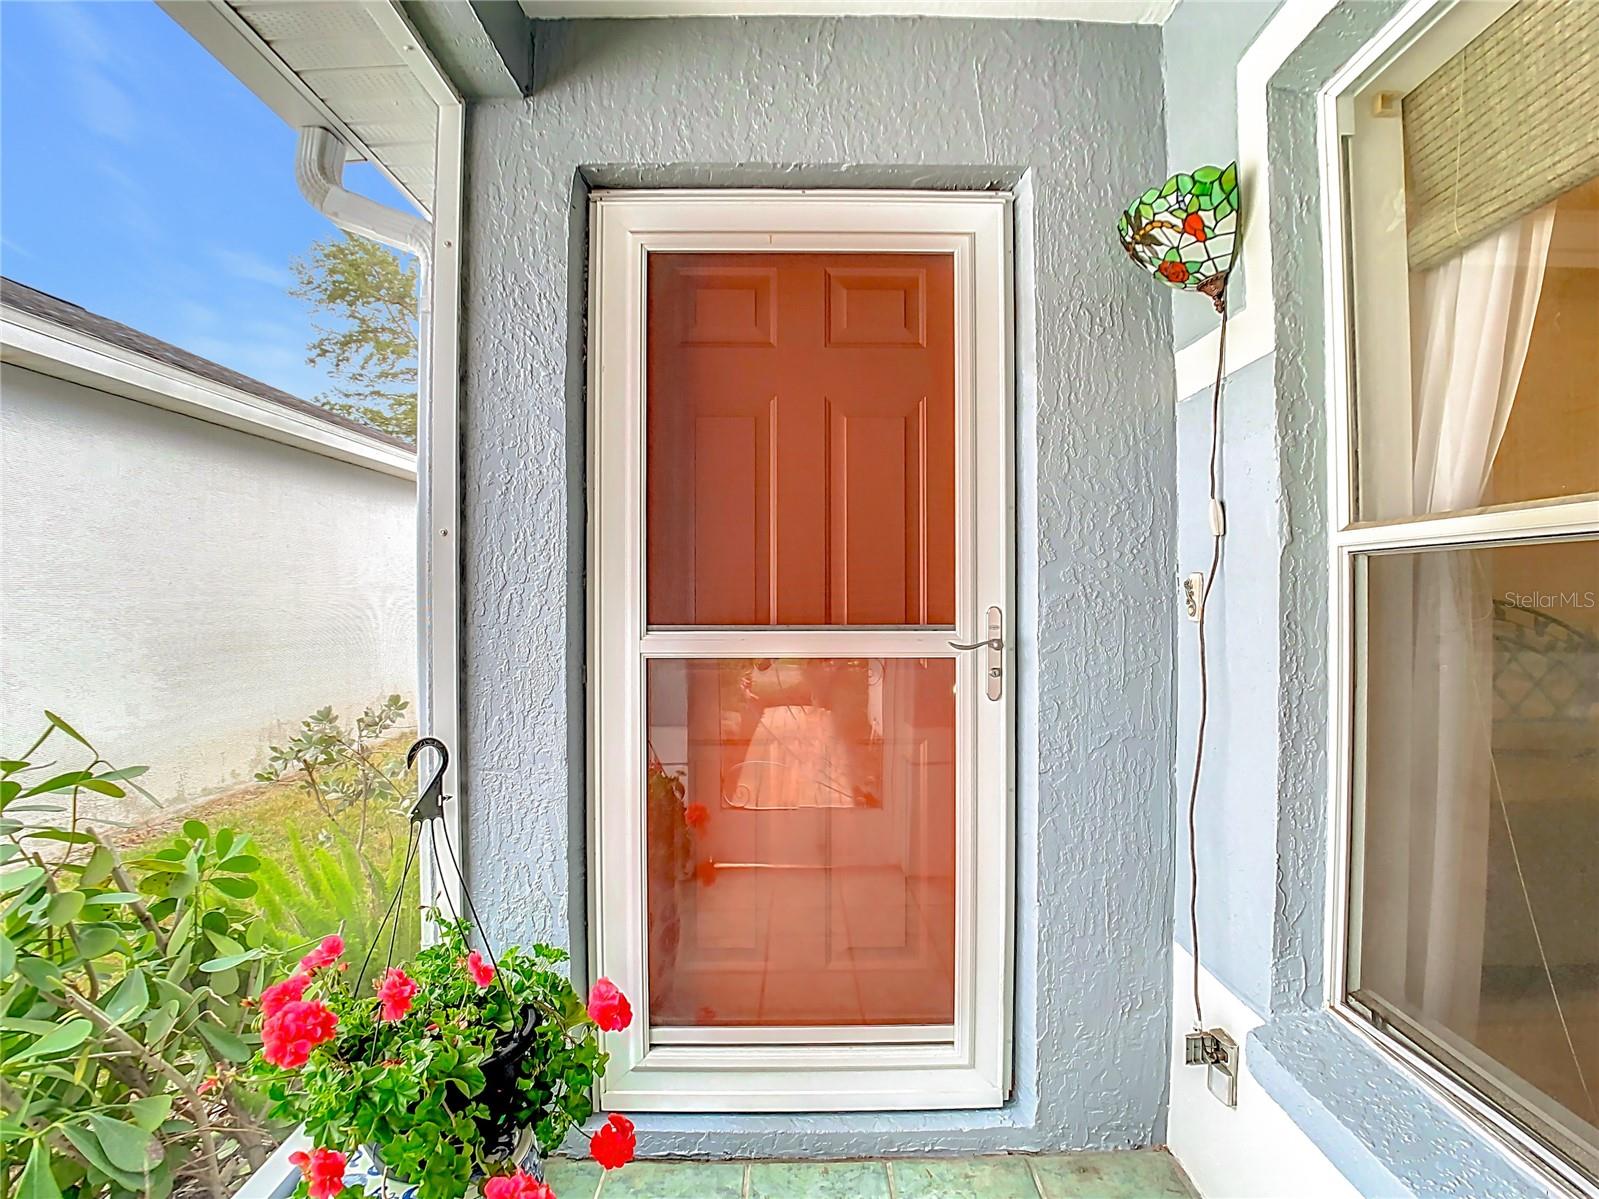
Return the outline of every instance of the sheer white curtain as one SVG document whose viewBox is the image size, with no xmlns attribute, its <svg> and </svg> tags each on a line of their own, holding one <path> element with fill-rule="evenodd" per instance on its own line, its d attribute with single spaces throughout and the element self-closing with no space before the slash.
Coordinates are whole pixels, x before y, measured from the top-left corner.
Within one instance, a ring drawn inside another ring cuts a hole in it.
<svg viewBox="0 0 1599 1199">
<path fill-rule="evenodd" d="M 1414 555 L 1408 674 L 1408 794 L 1392 797 L 1406 803 L 1408 876 L 1403 998 L 1420 1005 L 1422 1013 L 1467 1036 L 1475 1031 L 1481 982 L 1492 778 L 1492 593 L 1470 553 L 1433 552 Z M 1555 212 L 1552 204 L 1526 216 L 1412 279 L 1413 515 L 1441 513 L 1481 506 L 1522 374 L 1547 261 Z"/>
</svg>

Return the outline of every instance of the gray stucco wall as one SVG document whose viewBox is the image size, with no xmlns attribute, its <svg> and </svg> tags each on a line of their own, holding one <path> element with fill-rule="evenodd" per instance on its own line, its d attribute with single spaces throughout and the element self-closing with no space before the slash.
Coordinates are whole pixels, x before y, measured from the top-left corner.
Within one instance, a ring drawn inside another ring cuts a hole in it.
<svg viewBox="0 0 1599 1199">
<path fill-rule="evenodd" d="M 1171 173 L 1210 163 L 1224 165 L 1237 156 L 1237 96 L 1236 69 L 1238 61 L 1283 0 L 1182 0 L 1163 26 L 1163 68 L 1167 118 L 1167 153 Z M 1173 315 L 1173 345 L 1178 348 L 1191 344 L 1216 326 L 1217 318 L 1210 305 L 1176 294 Z M 1229 284 L 1229 298 L 1237 310 L 1247 301 L 1247 283 L 1242 269 L 1236 270 Z"/>
<path fill-rule="evenodd" d="M 1326 326 L 1316 123 L 1317 90 L 1394 15 L 1399 0 L 1342 0 L 1291 54 L 1269 84 L 1267 104 L 1274 352 L 1228 376 L 1223 400 L 1221 477 L 1229 529 L 1211 612 L 1213 731 L 1200 803 L 1201 948 L 1206 967 L 1266 1019 L 1244 1046 L 1244 1069 L 1364 1194 L 1504 1198 L 1556 1193 L 1325 1007 L 1330 735 L 1326 662 L 1329 644 Z M 1180 569 L 1200 570 L 1208 564 L 1205 476 L 1209 389 L 1178 404 Z M 1192 626 L 1183 625 L 1179 640 L 1179 787 L 1185 791 L 1197 707 Z M 1178 886 L 1177 939 L 1188 944 L 1185 861 Z M 1178 828 L 1180 859 L 1186 856 L 1186 829 Z"/>
<path fill-rule="evenodd" d="M 463 401 L 465 682 L 464 790 L 470 810 L 469 874 L 492 935 L 584 948 L 584 784 L 582 779 L 584 202 L 587 182 L 1017 187 L 1018 779 L 1016 1090 L 1000 1111 L 841 1116 L 640 1119 L 644 1153 L 847 1155 L 886 1151 L 1125 1146 L 1159 1142 L 1163 1133 L 1172 895 L 1174 444 L 1168 299 L 1128 265 L 1112 233 L 1120 203 L 1164 169 L 1159 30 L 1127 26 L 935 20 L 706 20 L 553 23 L 539 27 L 539 87 L 531 99 L 479 103 L 469 112 Z"/>
</svg>

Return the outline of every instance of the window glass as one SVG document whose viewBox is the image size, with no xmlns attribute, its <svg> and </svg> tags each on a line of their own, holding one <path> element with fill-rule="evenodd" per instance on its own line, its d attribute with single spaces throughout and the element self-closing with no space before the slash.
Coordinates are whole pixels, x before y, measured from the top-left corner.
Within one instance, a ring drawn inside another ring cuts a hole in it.
<svg viewBox="0 0 1599 1199">
<path fill-rule="evenodd" d="M 1358 518 L 1392 520 L 1599 492 L 1599 389 L 1590 362 L 1599 338 L 1599 156 L 1590 133 L 1599 108 L 1584 80 L 1599 52 L 1599 28 L 1577 5 L 1518 4 L 1437 66 L 1426 41 L 1388 71 L 1400 90 L 1381 82 L 1355 98 L 1348 136 Z"/>
<path fill-rule="evenodd" d="M 1351 927 L 1350 981 L 1353 997 L 1393 1027 L 1429 1049 L 1510 1110 L 1536 1112 L 1580 1152 L 1599 1158 L 1599 681 L 1599 539 L 1376 554 L 1358 559 L 1360 603 L 1358 694 L 1364 697 L 1355 846 L 1357 908 Z"/>
</svg>

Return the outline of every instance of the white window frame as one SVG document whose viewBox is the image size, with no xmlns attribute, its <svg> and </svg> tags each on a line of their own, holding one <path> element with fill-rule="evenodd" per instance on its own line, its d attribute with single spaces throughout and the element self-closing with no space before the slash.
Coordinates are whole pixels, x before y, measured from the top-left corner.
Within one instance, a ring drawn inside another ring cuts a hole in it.
<svg viewBox="0 0 1599 1199">
<path fill-rule="evenodd" d="M 1350 326 L 1354 310 L 1351 227 L 1363 198 L 1359 181 L 1350 186 L 1343 136 L 1366 131 L 1364 167 L 1383 169 L 1385 157 L 1402 171 L 1402 143 L 1397 119 L 1383 130 L 1354 96 L 1369 89 L 1407 91 L 1509 9 L 1512 0 L 1412 0 L 1322 88 L 1318 95 L 1318 149 L 1320 154 L 1327 338 L 1330 638 L 1329 652 L 1330 836 L 1326 956 L 1328 1003 L 1333 1012 L 1508 1151 L 1547 1178 L 1591 1196 L 1599 1193 L 1565 1158 L 1411 1043 L 1377 1024 L 1349 1000 L 1350 935 L 1358 930 L 1352 905 L 1359 902 L 1350 873 L 1356 851 L 1351 832 L 1358 799 L 1358 741 L 1363 723 L 1357 686 L 1357 559 L 1374 552 L 1504 545 L 1599 533 L 1599 497 L 1589 495 L 1442 515 L 1366 521 L 1356 519 L 1356 375 Z M 1378 380 L 1401 380 L 1405 403 L 1389 403 L 1377 414 L 1368 403 L 1365 419 L 1388 416 L 1378 443 L 1409 465 L 1408 349 L 1403 336 L 1382 339 L 1378 369 L 1365 371 L 1368 393 Z M 1390 328 L 1408 329 L 1405 283 L 1400 277 L 1395 308 L 1384 316 Z M 1404 275 L 1404 248 L 1390 257 Z"/>
<path fill-rule="evenodd" d="M 602 1110 L 750 1112 L 944 1109 L 999 1106 L 1009 1094 L 1011 1060 L 1013 651 L 1007 644 L 1004 701 L 963 704 L 958 714 L 956 1016 L 953 1026 L 873 1029 L 649 1030 L 641 815 L 644 773 L 641 661 L 646 657 L 741 657 L 749 651 L 744 630 L 648 630 L 643 619 L 643 451 L 646 255 L 652 251 L 857 251 L 951 252 L 955 258 L 957 510 L 978 516 L 957 525 L 958 594 L 954 629 L 870 630 L 799 628 L 759 630 L 764 654 L 949 657 L 948 640 L 978 641 L 988 605 L 1012 614 L 1010 197 L 1000 193 L 742 191 L 596 192 L 591 207 L 589 419 L 589 788 L 591 973 L 610 978 L 633 998 L 637 1017 L 628 1031 L 605 1035 L 610 1062 L 597 1094 Z M 963 694 L 981 693 L 982 654 L 956 655 L 957 685 Z M 596 732 L 602 712 L 609 734 L 602 745 Z"/>
</svg>

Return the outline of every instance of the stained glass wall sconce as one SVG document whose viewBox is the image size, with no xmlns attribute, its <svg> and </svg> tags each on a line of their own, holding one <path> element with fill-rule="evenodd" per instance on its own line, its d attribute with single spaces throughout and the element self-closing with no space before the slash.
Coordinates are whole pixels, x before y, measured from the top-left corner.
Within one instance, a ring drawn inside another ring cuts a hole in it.
<svg viewBox="0 0 1599 1199">
<path fill-rule="evenodd" d="M 1190 173 L 1178 173 L 1159 186 L 1150 188 L 1130 204 L 1118 221 L 1118 232 L 1123 246 L 1135 262 L 1174 289 L 1197 291 L 1211 298 L 1218 312 L 1225 312 L 1225 287 L 1232 264 L 1240 202 L 1236 162 L 1223 167 L 1203 166 Z"/>
</svg>

